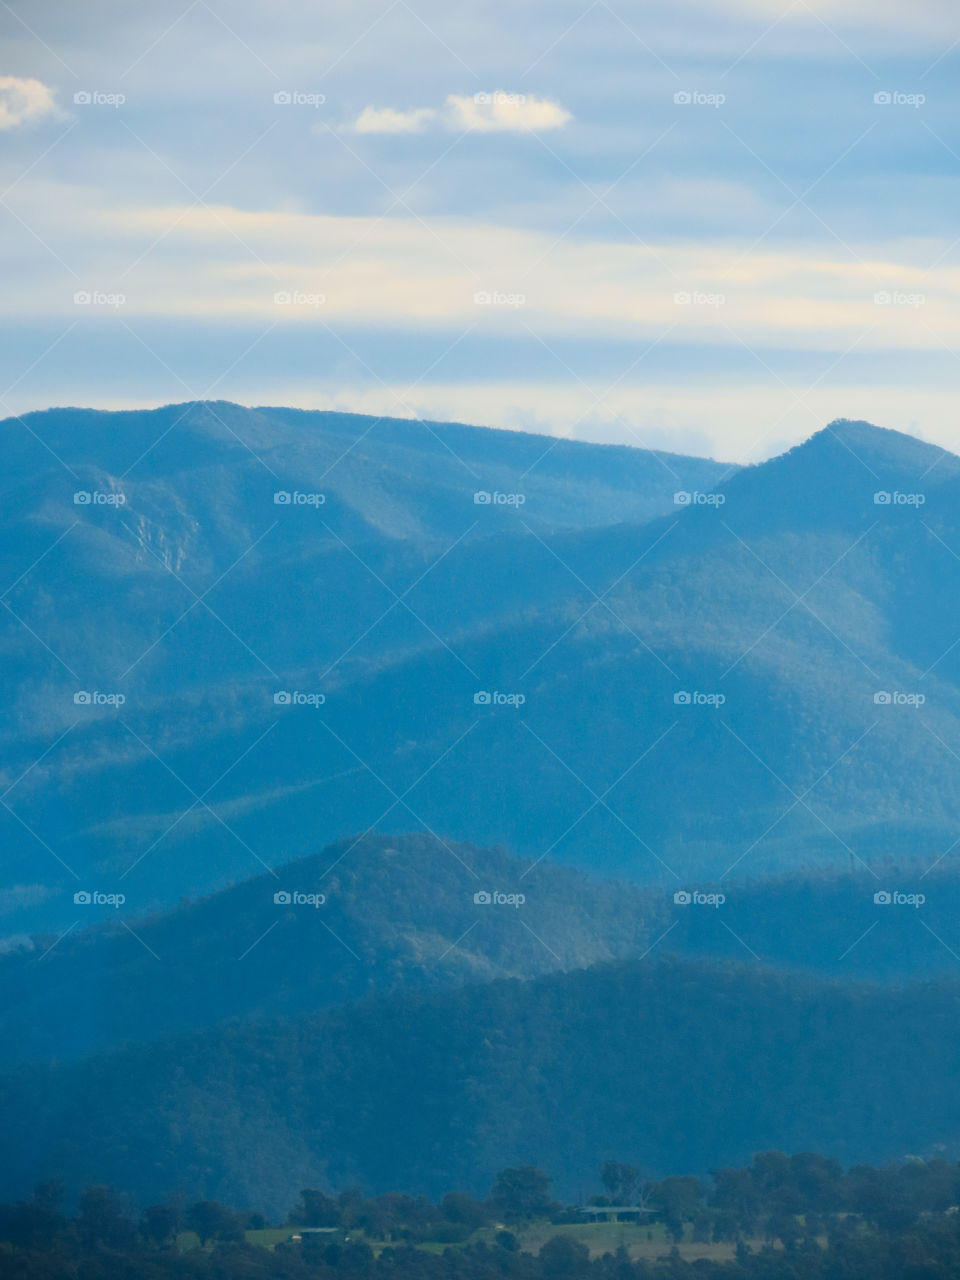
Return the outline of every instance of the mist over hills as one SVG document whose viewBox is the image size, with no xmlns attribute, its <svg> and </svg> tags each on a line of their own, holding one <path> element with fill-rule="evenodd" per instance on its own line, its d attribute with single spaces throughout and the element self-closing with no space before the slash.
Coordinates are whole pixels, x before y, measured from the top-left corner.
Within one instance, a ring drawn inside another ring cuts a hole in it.
<svg viewBox="0 0 960 1280">
<path fill-rule="evenodd" d="M 75 888 L 124 889 L 134 912 L 141 914 L 285 863 L 352 831 L 416 828 L 663 886 L 794 869 L 940 857 L 952 846 L 960 809 L 954 751 L 960 740 L 960 461 L 936 447 L 861 423 L 836 423 L 779 459 L 731 473 L 720 464 L 492 431 L 199 404 L 131 415 L 65 410 L 30 416 L 27 426 L 63 456 L 83 484 L 128 493 L 123 506 L 72 504 L 73 480 L 15 420 L 0 552 L 9 579 L 4 647 L 7 686 L 5 932 L 69 927 Z M 527 497 L 523 507 L 474 504 L 479 486 Z M 274 491 L 312 492 L 327 494 L 323 506 L 273 505 Z M 76 690 L 124 693 L 124 705 L 74 705 Z M 275 703 L 279 691 L 324 696 L 323 705 Z"/>
</svg>

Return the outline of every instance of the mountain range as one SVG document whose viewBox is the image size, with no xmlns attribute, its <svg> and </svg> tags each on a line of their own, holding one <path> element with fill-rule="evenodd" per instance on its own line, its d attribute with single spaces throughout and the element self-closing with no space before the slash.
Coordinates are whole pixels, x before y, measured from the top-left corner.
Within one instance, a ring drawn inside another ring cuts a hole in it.
<svg viewBox="0 0 960 1280">
<path fill-rule="evenodd" d="M 0 1121 L 12 1147 L 0 1195 L 21 1195 L 36 1178 L 116 1183 L 144 1201 L 175 1191 L 282 1211 L 303 1187 L 479 1191 L 506 1164 L 542 1163 L 567 1196 L 607 1158 L 628 1159 L 659 1175 L 744 1162 L 758 1148 L 813 1149 L 849 1162 L 960 1150 L 956 1109 L 960 781 L 960 458 L 910 437 L 857 422 L 835 422 L 786 454 L 752 467 L 463 426 L 202 402 L 145 412 L 48 411 L 6 421 L 0 549 L 4 699 L 0 895 Z"/>
<path fill-rule="evenodd" d="M 960 808 L 954 756 L 960 712 L 958 458 L 908 437 L 859 423 L 836 423 L 784 456 L 751 468 L 470 428 L 195 403 L 146 414 L 56 410 L 1 424 L 9 443 L 0 557 L 6 576 L 4 833 L 8 848 L 2 898 L 8 934 L 71 925 L 77 886 L 124 892 L 140 913 L 228 884 L 364 829 L 421 829 L 664 887 L 744 871 L 760 875 L 807 865 L 871 865 L 886 856 L 937 859 L 952 845 Z M 475 494 L 525 495 L 524 505 L 475 504 Z M 296 505 L 292 496 L 318 494 L 322 505 Z"/>
</svg>

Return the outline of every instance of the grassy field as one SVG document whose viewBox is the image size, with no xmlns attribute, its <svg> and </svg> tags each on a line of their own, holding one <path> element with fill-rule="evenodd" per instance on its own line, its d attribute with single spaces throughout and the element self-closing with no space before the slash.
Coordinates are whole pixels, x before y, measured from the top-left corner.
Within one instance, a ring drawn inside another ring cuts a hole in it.
<svg viewBox="0 0 960 1280">
<path fill-rule="evenodd" d="M 558 1225 L 543 1220 L 515 1232 L 521 1251 L 537 1253 L 548 1239 L 558 1235 L 573 1239 L 587 1246 L 592 1258 L 614 1252 L 623 1244 L 632 1259 L 653 1259 L 670 1253 L 674 1242 L 667 1234 L 662 1223 L 643 1224 L 625 1223 L 593 1223 Z M 683 1260 L 709 1259 L 715 1261 L 724 1261 L 734 1257 L 734 1248 L 732 1244 L 696 1243 L 686 1239 L 677 1246 Z M 285 1226 L 245 1232 L 247 1242 L 271 1249 L 289 1238 L 294 1229 Z M 481 1228 L 471 1236 L 468 1243 L 483 1241 L 491 1245 L 502 1228 L 494 1227 Z M 377 1255 L 392 1242 L 365 1237 L 362 1231 L 351 1233 L 354 1239 L 365 1239 Z M 447 1247 L 459 1247 L 433 1241 L 425 1241 L 416 1246 L 427 1252 L 442 1253 Z M 181 1247 L 194 1247 L 200 1242 L 190 1233 L 185 1233 L 181 1240 Z"/>
<path fill-rule="evenodd" d="M 554 1236 L 565 1236 L 584 1244 L 589 1250 L 592 1258 L 615 1252 L 622 1244 L 632 1259 L 652 1259 L 669 1253 L 673 1247 L 673 1239 L 668 1236 L 662 1223 L 641 1224 L 608 1222 L 562 1225 L 543 1222 L 534 1225 L 518 1234 L 521 1250 L 537 1254 L 545 1242 Z M 677 1246 L 685 1261 L 706 1258 L 717 1261 L 726 1260 L 734 1256 L 734 1246 L 730 1244 L 696 1243 L 686 1240 Z"/>
</svg>

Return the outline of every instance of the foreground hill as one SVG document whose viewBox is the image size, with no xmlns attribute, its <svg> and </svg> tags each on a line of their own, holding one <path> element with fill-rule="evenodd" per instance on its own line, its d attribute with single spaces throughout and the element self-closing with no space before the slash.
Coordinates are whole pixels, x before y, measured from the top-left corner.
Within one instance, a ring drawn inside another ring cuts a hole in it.
<svg viewBox="0 0 960 1280">
<path fill-rule="evenodd" d="M 172 1190 L 282 1212 L 305 1185 L 338 1188 L 358 1183 L 371 1193 L 392 1189 L 403 1175 L 410 1192 L 441 1193 L 453 1185 L 483 1193 L 500 1167 L 533 1162 L 553 1175 L 563 1196 L 590 1181 L 605 1158 L 626 1158 L 655 1174 L 696 1171 L 745 1162 L 756 1149 L 819 1150 L 849 1163 L 941 1150 L 954 1159 L 960 1139 L 960 1101 L 953 1086 L 960 1068 L 960 987 L 955 980 L 894 990 L 779 975 L 755 966 L 703 965 L 646 959 L 525 981 L 503 980 L 443 993 L 397 996 L 283 1022 L 226 1027 L 108 1054 L 74 1065 L 24 1069 L 3 1081 L 0 1115 L 8 1156 L 0 1176 L 0 1195 L 21 1195 L 40 1177 L 61 1176 L 70 1184 L 110 1182 L 149 1204 Z"/>
</svg>

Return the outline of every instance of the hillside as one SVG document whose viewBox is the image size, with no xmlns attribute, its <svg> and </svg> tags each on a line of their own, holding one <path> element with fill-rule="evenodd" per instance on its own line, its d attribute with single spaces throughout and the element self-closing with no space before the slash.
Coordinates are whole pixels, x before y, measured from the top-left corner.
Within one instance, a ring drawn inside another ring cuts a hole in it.
<svg viewBox="0 0 960 1280">
<path fill-rule="evenodd" d="M 70 900 L 78 883 L 124 892 L 138 916 L 240 880 L 359 830 L 420 829 L 663 887 L 802 869 L 936 861 L 952 846 L 960 809 L 953 745 L 960 736 L 960 461 L 941 450 L 864 423 L 836 423 L 787 455 L 728 476 L 712 503 L 692 501 L 645 523 L 546 529 L 514 507 L 479 537 L 472 500 L 459 532 L 441 546 L 422 537 L 430 512 L 448 512 L 425 467 L 414 531 L 373 534 L 374 520 L 333 509 L 251 508 L 252 494 L 187 469 L 157 478 L 149 515 L 132 489 L 130 512 L 95 510 L 72 529 L 50 514 L 37 566 L 16 539 L 41 527 L 10 508 L 6 544 L 21 576 L 8 596 L 5 676 L 8 688 L 5 932 L 66 929 L 75 919 Z M 310 415 L 236 412 L 231 423 L 274 460 L 299 453 Z M 93 415 L 89 444 L 115 463 L 125 415 Z M 501 442 L 456 428 L 479 454 L 498 448 L 525 467 L 535 436 Z M 121 690 L 126 703 L 74 705 L 75 690 Z M 358 444 L 350 454 L 374 488 L 387 480 Z M 199 408 L 194 432 L 208 450 L 225 447 Z M 141 445 L 144 426 L 133 414 L 128 452 Z M 181 519 L 194 531 L 187 539 L 167 534 Z M 588 493 L 600 461 L 582 465 Z M 434 462 L 450 456 L 427 432 Z M 395 427 L 404 449 L 417 426 Z M 577 483 L 570 448 L 564 482 Z"/>
<path fill-rule="evenodd" d="M 657 1176 L 745 1163 L 755 1150 L 817 1150 L 851 1164 L 937 1150 L 955 1160 L 960 1142 L 960 1105 L 956 1093 L 960 988 L 954 980 L 893 990 L 780 975 L 753 965 L 699 965 L 647 959 L 523 981 L 503 980 L 440 993 L 366 1002 L 291 1021 L 229 1027 L 108 1054 L 76 1065 L 26 1068 L 3 1082 L 1 1116 L 9 1156 L 0 1178 L 0 1195 L 19 1196 L 43 1176 L 123 1186 L 146 1204 L 172 1191 L 283 1212 L 304 1186 L 392 1190 L 403 1173 L 409 1191 L 441 1194 L 452 1185 L 484 1193 L 498 1168 L 533 1162 L 555 1177 L 562 1196 L 591 1181 L 604 1158 L 628 1159 Z"/>
<path fill-rule="evenodd" d="M 279 878 L 265 874 L 158 916 L 141 919 L 125 905 L 103 908 L 106 918 L 57 940 L 54 935 L 22 939 L 0 962 L 0 1060 L 67 1059 L 123 1043 L 156 1039 L 173 1030 L 208 1027 L 230 1018 L 259 1019 L 316 1010 L 363 996 L 506 977 L 526 978 L 641 952 L 667 927 L 670 908 L 662 894 L 651 895 L 544 862 L 527 877 L 528 864 L 497 852 L 420 835 L 367 836 L 339 843 L 284 867 Z M 475 902 L 476 893 L 522 895 L 522 903 Z M 322 905 L 296 899 L 294 895 L 323 896 Z M 85 907 L 73 908 L 82 921 Z"/>
<path fill-rule="evenodd" d="M 312 1012 L 359 998 L 511 977 L 525 978 L 648 954 L 739 960 L 836 977 L 888 982 L 955 974 L 960 943 L 960 871 L 947 860 L 926 876 L 919 867 L 884 866 L 878 882 L 865 872 L 798 874 L 692 886 L 724 897 L 719 907 L 677 903 L 669 890 L 601 880 L 544 860 L 533 867 L 500 851 L 447 842 L 426 835 L 366 836 L 333 845 L 280 869 L 156 915 L 142 917 L 128 904 L 102 908 L 103 919 L 87 922 L 88 907 L 73 907 L 77 926 L 61 939 L 52 934 L 12 939 L 0 961 L 0 1062 L 62 1061 L 183 1030 L 211 1028 L 228 1019 L 249 1021 Z M 919 906 L 874 902 L 878 884 L 888 893 L 923 895 Z M 521 904 L 475 902 L 477 893 L 523 894 Z M 323 895 L 324 903 L 274 901 L 276 894 Z"/>
</svg>

